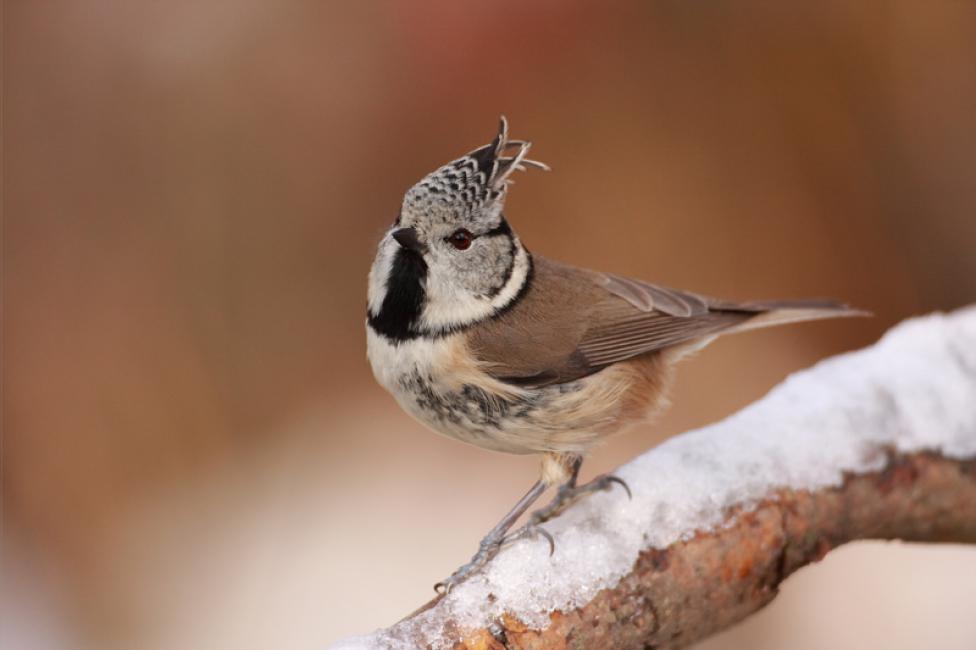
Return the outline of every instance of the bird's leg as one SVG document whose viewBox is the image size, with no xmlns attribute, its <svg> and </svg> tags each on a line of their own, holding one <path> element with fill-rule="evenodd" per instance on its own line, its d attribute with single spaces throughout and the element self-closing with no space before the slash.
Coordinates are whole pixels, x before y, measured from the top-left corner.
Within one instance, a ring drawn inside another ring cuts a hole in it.
<svg viewBox="0 0 976 650">
<path fill-rule="evenodd" d="M 561 486 L 553 500 L 548 504 L 532 513 L 529 520 L 530 525 L 544 523 L 562 512 L 571 505 L 585 495 L 611 488 L 615 484 L 619 485 L 627 492 L 628 498 L 632 498 L 632 494 L 627 483 L 618 477 L 609 474 L 599 476 L 582 486 L 575 485 L 575 481 L 566 483 Z"/>
<path fill-rule="evenodd" d="M 551 535 L 539 526 L 560 513 L 582 496 L 611 487 L 615 483 L 621 485 L 630 497 L 630 489 L 624 481 L 612 475 L 603 475 L 582 486 L 577 485 L 578 476 L 582 461 L 582 456 L 575 455 L 565 458 L 569 476 L 559 487 L 556 495 L 550 503 L 530 514 L 528 523 L 511 536 L 505 537 L 508 531 L 525 511 L 532 505 L 551 484 L 546 478 L 540 479 L 532 487 L 480 542 L 478 551 L 469 562 L 458 569 L 448 578 L 436 584 L 435 589 L 438 593 L 445 594 L 483 566 L 496 555 L 504 543 L 509 543 L 527 537 L 543 536 L 549 542 L 550 554 L 554 551 L 554 541 Z"/>
<path fill-rule="evenodd" d="M 436 584 L 434 588 L 438 593 L 445 594 L 473 573 L 485 565 L 500 549 L 506 533 L 524 512 L 535 502 L 548 487 L 547 483 L 540 479 L 532 487 L 516 504 L 508 514 L 494 527 L 489 532 L 480 542 L 478 551 L 468 563 L 458 569 L 448 578 Z"/>
<path fill-rule="evenodd" d="M 621 478 L 608 474 L 599 476 L 582 486 L 577 485 L 578 477 L 582 462 L 582 456 L 574 456 L 570 461 L 569 466 L 570 474 L 568 479 L 559 487 L 555 496 L 549 503 L 531 514 L 527 523 L 505 541 L 509 542 L 526 537 L 534 537 L 541 533 L 546 536 L 550 544 L 550 552 L 554 552 L 554 544 L 551 536 L 538 526 L 543 523 L 558 515 L 582 497 L 591 493 L 608 489 L 614 484 L 619 484 L 626 492 L 629 498 L 633 497 L 629 487 Z"/>
</svg>

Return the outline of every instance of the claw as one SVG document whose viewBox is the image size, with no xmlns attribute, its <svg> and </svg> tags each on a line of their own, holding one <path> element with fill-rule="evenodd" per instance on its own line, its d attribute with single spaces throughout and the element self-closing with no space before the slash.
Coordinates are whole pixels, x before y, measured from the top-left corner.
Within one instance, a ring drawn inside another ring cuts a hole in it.
<svg viewBox="0 0 976 650">
<path fill-rule="evenodd" d="M 544 536 L 548 542 L 550 548 L 549 553 L 549 557 L 553 556 L 555 549 L 555 544 L 554 539 L 550 533 L 544 529 L 537 527 L 536 530 Z"/>
<path fill-rule="evenodd" d="M 531 521 L 503 541 L 503 546 L 506 547 L 522 539 L 529 538 L 536 538 L 540 536 L 544 537 L 548 543 L 549 547 L 549 556 L 553 556 L 555 549 L 555 542 L 551 533 L 540 526 L 535 521 Z"/>
<path fill-rule="evenodd" d="M 448 578 L 435 584 L 434 591 L 441 595 L 446 595 L 453 587 L 462 582 L 471 574 L 480 569 L 492 559 L 502 547 L 504 539 L 486 538 L 482 542 L 477 553 L 469 562 L 457 570 Z"/>
<path fill-rule="evenodd" d="M 454 583 L 449 580 L 445 580 L 435 583 L 434 587 L 433 587 L 436 593 L 442 596 L 447 595 Z"/>
<path fill-rule="evenodd" d="M 607 483 L 615 483 L 619 485 L 624 489 L 627 494 L 629 500 L 632 500 L 632 492 L 627 483 L 623 480 L 613 475 L 607 475 L 601 479 Z"/>
</svg>

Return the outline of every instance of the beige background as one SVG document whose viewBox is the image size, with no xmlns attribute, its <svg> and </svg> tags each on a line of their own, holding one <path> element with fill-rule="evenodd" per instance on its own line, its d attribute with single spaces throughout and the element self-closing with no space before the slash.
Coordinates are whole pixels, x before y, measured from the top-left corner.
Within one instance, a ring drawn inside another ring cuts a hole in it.
<svg viewBox="0 0 976 650">
<path fill-rule="evenodd" d="M 968 2 L 498 2 L 336 3 L 257 0 L 32 2 L 4 3 L 4 237 L 3 646 L 13 648 L 311 648 L 394 621 L 429 597 L 431 585 L 471 555 L 478 539 L 535 477 L 536 460 L 488 453 L 433 435 L 407 418 L 373 382 L 364 355 L 365 278 L 376 240 L 396 213 L 403 191 L 431 169 L 490 139 L 500 112 L 555 171 L 520 176 L 506 213 L 529 247 L 552 257 L 729 298 L 833 296 L 874 311 L 875 319 L 809 324 L 722 340 L 684 367 L 671 410 L 659 423 L 613 441 L 595 454 L 583 473 L 605 471 L 672 434 L 719 419 L 761 395 L 784 376 L 825 356 L 866 345 L 899 319 L 976 300 L 976 4 Z M 777 603 L 745 624 L 704 644 L 708 648 L 976 648 L 976 549 L 865 544 L 843 550 L 790 579 Z"/>
</svg>

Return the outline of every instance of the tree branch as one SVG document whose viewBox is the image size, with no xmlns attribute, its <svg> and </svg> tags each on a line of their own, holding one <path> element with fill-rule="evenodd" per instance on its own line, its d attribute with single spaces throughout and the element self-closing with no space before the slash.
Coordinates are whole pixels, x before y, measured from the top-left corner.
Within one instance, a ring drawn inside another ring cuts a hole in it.
<svg viewBox="0 0 976 650">
<path fill-rule="evenodd" d="M 804 565 L 819 560 L 833 547 L 858 539 L 899 539 L 912 541 L 976 543 L 976 461 L 956 461 L 921 453 L 907 456 L 893 456 L 881 471 L 849 477 L 842 487 L 815 492 L 781 491 L 776 501 L 767 501 L 754 510 L 732 514 L 732 526 L 660 549 L 642 551 L 633 569 L 614 588 L 604 590 L 583 607 L 551 614 L 551 625 L 540 631 L 532 630 L 515 618 L 506 615 L 490 630 L 485 628 L 468 633 L 461 646 L 471 648 L 564 648 L 569 641 L 580 648 L 682 648 L 732 625 L 771 602 L 785 578 Z"/>
<path fill-rule="evenodd" d="M 832 359 L 794 376 L 757 403 L 721 423 L 674 438 L 619 469 L 636 495 L 631 502 L 619 493 L 602 493 L 578 503 L 546 527 L 556 538 L 556 553 L 549 559 L 544 541 L 524 540 L 503 551 L 478 575 L 389 629 L 338 644 L 342 647 L 562 648 L 568 647 L 681 648 L 723 629 L 753 613 L 775 598 L 779 584 L 795 570 L 824 556 L 832 548 L 856 539 L 901 539 L 910 541 L 976 543 L 976 307 L 947 316 L 936 315 L 902 324 L 869 349 Z"/>
</svg>

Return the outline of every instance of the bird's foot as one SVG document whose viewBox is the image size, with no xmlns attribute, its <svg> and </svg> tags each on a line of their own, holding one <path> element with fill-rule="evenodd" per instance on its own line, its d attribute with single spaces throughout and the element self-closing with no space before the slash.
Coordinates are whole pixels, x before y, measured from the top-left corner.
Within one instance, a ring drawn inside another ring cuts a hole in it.
<svg viewBox="0 0 976 650">
<path fill-rule="evenodd" d="M 472 574 L 480 569 L 492 559 L 500 550 L 505 539 L 503 535 L 492 531 L 480 542 L 478 551 L 469 562 L 458 569 L 450 576 L 434 585 L 434 589 L 438 594 L 445 595 L 456 586 L 465 580 Z"/>
<path fill-rule="evenodd" d="M 621 479 L 612 475 L 603 475 L 582 486 L 567 484 L 560 487 L 556 495 L 550 503 L 531 514 L 527 523 L 512 535 L 505 536 L 505 532 L 523 510 L 518 506 L 480 542 L 478 551 L 469 562 L 458 569 L 449 577 L 435 584 L 434 588 L 439 594 L 444 595 L 486 565 L 503 547 L 522 539 L 543 537 L 548 542 L 551 556 L 555 549 L 554 537 L 540 525 L 562 512 L 573 503 L 587 494 L 608 489 L 617 483 L 626 491 L 628 498 L 632 497 L 630 487 Z M 526 498 L 530 497 L 525 506 L 541 493 L 540 482 Z"/>
<path fill-rule="evenodd" d="M 505 540 L 505 534 L 518 519 L 538 498 L 546 490 L 546 483 L 540 478 L 530 489 L 482 540 L 479 545 L 479 550 L 468 563 L 458 569 L 448 578 L 434 585 L 434 589 L 443 596 L 456 586 L 465 580 L 472 574 L 480 569 L 497 554 Z"/>
<path fill-rule="evenodd" d="M 619 485 L 626 491 L 628 498 L 632 498 L 631 490 L 625 481 L 613 475 L 600 476 L 581 486 L 567 485 L 561 486 L 551 502 L 530 514 L 527 524 L 504 540 L 506 544 L 528 537 L 534 538 L 543 535 L 550 544 L 550 556 L 554 551 L 554 541 L 550 533 L 541 528 L 540 525 L 556 516 L 581 498 L 592 493 L 609 489 L 615 484 Z"/>
</svg>

